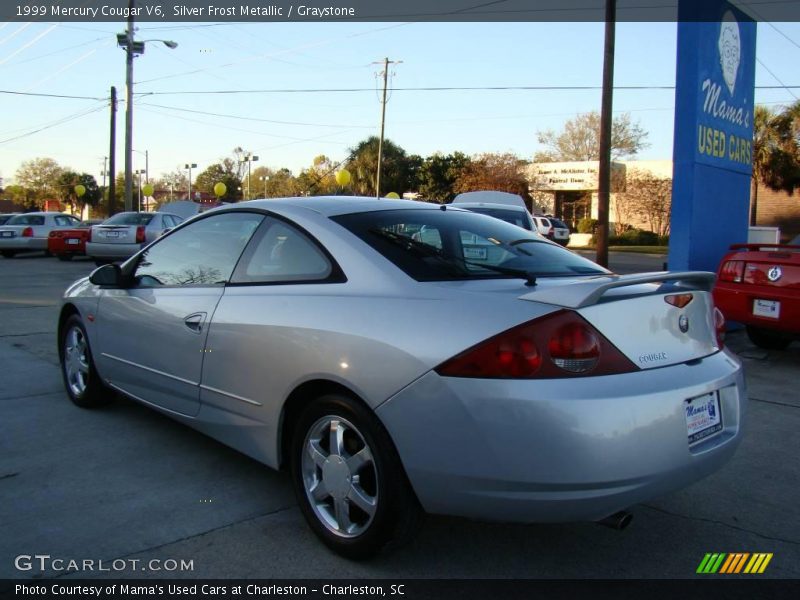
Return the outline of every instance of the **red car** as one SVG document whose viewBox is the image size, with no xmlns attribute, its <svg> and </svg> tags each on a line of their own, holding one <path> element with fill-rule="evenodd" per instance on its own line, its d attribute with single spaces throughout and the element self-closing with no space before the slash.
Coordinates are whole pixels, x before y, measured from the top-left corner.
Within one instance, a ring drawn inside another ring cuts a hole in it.
<svg viewBox="0 0 800 600">
<path fill-rule="evenodd" d="M 800 339 L 800 239 L 796 238 L 790 245 L 744 244 L 733 245 L 720 264 L 717 281 L 713 294 L 716 305 L 727 319 L 745 324 L 750 340 L 759 347 L 771 349 L 785 349 L 793 339 Z"/>
<path fill-rule="evenodd" d="M 101 223 L 101 220 L 88 220 L 82 222 L 80 226 L 74 228 L 54 229 L 49 234 L 47 242 L 47 248 L 48 252 L 64 261 L 69 261 L 75 256 L 85 256 L 85 244 L 89 237 L 91 226 Z"/>
</svg>

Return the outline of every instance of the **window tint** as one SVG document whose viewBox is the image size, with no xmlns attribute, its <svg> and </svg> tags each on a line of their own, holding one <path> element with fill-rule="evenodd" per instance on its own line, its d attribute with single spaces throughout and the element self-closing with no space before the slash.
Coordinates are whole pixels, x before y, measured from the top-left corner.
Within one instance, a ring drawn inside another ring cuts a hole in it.
<svg viewBox="0 0 800 600">
<path fill-rule="evenodd" d="M 337 216 L 332 218 L 363 240 L 417 281 L 457 280 L 506 277 L 595 275 L 609 272 L 596 264 L 545 240 L 535 233 L 526 231 L 500 220 L 474 213 L 451 210 L 412 210 L 380 211 Z"/>
<path fill-rule="evenodd" d="M 122 212 L 124 213 L 118 213 L 106 220 L 103 224 L 106 225 L 148 225 L 155 215 L 151 213 Z"/>
<path fill-rule="evenodd" d="M 236 212 L 215 215 L 195 222 L 182 229 L 170 234 L 150 247 L 142 254 L 135 273 L 137 284 L 142 287 L 151 287 L 165 285 L 222 285 L 229 280 L 237 261 L 250 238 L 264 217 L 255 213 Z"/>
<path fill-rule="evenodd" d="M 280 220 L 268 217 L 240 262 L 231 281 L 235 283 L 270 283 L 326 280 L 332 276 L 334 268 L 331 262 L 319 247 L 305 234 L 298 229 Z"/>
<path fill-rule="evenodd" d="M 45 224 L 45 216 L 41 215 L 20 215 L 11 218 L 8 222 L 7 225 L 24 225 L 39 226 Z"/>
<path fill-rule="evenodd" d="M 531 226 L 530 222 L 526 215 L 526 211 L 506 209 L 501 209 L 481 207 L 469 208 L 470 211 L 491 216 L 525 229 L 530 230 Z"/>
<path fill-rule="evenodd" d="M 56 226 L 72 226 L 78 224 L 80 221 L 69 216 L 56 216 L 54 219 Z"/>
</svg>

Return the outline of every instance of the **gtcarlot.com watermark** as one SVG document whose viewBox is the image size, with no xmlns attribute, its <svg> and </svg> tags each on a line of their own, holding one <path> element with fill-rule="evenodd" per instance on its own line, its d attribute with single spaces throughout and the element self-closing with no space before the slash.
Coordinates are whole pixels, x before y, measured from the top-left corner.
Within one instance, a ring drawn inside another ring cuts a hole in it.
<svg viewBox="0 0 800 600">
<path fill-rule="evenodd" d="M 190 572 L 194 570 L 194 560 L 176 559 L 151 559 L 147 560 L 118 558 L 113 560 L 91 559 L 71 559 L 56 557 L 46 554 L 20 554 L 14 560 L 14 565 L 17 570 L 23 572 L 44 572 L 48 571 L 85 573 L 98 572 L 128 572 L 132 571 L 161 572 Z"/>
</svg>

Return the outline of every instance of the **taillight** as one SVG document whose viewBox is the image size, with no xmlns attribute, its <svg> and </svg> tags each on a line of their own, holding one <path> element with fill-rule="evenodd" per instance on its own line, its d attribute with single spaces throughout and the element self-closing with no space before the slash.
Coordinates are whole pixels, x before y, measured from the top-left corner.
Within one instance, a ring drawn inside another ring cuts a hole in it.
<svg viewBox="0 0 800 600">
<path fill-rule="evenodd" d="M 669 295 L 664 297 L 665 302 L 671 305 L 681 309 L 688 305 L 693 299 L 693 295 L 688 293 L 684 294 Z"/>
<path fill-rule="evenodd" d="M 27 227 L 21 232 L 21 237 L 33 237 L 34 233 L 32 227 Z"/>
<path fill-rule="evenodd" d="M 714 318 L 714 324 L 717 342 L 719 349 L 723 349 L 726 330 L 726 321 L 724 316 L 720 309 L 715 307 L 713 312 Z"/>
<path fill-rule="evenodd" d="M 732 282 L 739 283 L 743 281 L 743 276 L 746 262 L 737 260 L 729 260 L 724 263 L 720 269 L 719 278 L 720 281 Z"/>
<path fill-rule="evenodd" d="M 144 243 L 145 241 L 145 227 L 140 225 L 141 226 L 137 226 L 136 233 L 136 243 Z"/>
<path fill-rule="evenodd" d="M 52 230 L 49 234 L 48 238 L 53 238 L 57 237 L 57 232 L 53 231 Z"/>
<path fill-rule="evenodd" d="M 562 310 L 503 332 L 439 365 L 435 370 L 442 376 L 476 378 L 512 378 L 517 379 L 574 377 L 591 375 L 596 376 L 630 372 L 640 370 L 579 314 L 568 310 Z"/>
</svg>

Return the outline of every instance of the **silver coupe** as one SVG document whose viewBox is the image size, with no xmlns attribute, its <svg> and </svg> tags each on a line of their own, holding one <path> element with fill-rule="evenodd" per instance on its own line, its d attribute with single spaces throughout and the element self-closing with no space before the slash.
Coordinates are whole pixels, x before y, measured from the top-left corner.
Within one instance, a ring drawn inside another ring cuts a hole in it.
<svg viewBox="0 0 800 600">
<path fill-rule="evenodd" d="M 237 203 L 193 217 L 121 264 L 104 265 L 66 290 L 58 328 L 58 346 L 67 394 L 77 406 L 96 407 L 110 400 L 114 389 L 273 467 L 289 470 L 300 506 L 312 530 L 333 550 L 350 557 L 365 557 L 407 538 L 424 512 L 493 520 L 528 522 L 597 521 L 707 476 L 730 459 L 741 438 L 747 403 L 742 367 L 723 342 L 724 323 L 709 294 L 714 275 L 702 272 L 671 272 L 618 276 L 536 234 L 496 219 L 450 206 L 399 200 L 341 197 L 310 197 Z"/>
</svg>

